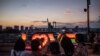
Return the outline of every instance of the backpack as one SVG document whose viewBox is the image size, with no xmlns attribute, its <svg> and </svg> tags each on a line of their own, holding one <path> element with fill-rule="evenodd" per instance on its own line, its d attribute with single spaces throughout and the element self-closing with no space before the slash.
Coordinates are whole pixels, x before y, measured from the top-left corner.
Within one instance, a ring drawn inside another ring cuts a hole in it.
<svg viewBox="0 0 100 56">
<path fill-rule="evenodd" d="M 15 51 L 13 52 L 14 56 L 21 56 L 21 52 L 20 51 L 18 55 L 17 51 Z"/>
</svg>

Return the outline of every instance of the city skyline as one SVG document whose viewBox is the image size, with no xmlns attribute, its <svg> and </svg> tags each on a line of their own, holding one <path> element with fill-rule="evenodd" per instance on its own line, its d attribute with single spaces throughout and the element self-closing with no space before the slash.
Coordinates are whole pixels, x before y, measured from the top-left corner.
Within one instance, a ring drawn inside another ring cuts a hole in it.
<svg viewBox="0 0 100 56">
<path fill-rule="evenodd" d="M 36 21 L 34 20 L 41 21 L 46 21 L 46 20 L 48 17 L 50 21 L 54 21 L 68 23 L 82 22 L 86 22 L 87 18 L 86 15 L 87 15 L 85 11 L 84 13 L 84 8 L 86 8 L 86 0 L 0 0 L 0 25 L 7 26 L 21 25 L 28 26 L 33 25 L 37 26 L 42 25 L 48 25 L 44 23 L 34 23 L 31 21 Z M 100 15 L 99 11 L 100 13 L 100 0 L 91 0 L 90 11 L 90 20 L 97 20 L 99 17 Z"/>
</svg>

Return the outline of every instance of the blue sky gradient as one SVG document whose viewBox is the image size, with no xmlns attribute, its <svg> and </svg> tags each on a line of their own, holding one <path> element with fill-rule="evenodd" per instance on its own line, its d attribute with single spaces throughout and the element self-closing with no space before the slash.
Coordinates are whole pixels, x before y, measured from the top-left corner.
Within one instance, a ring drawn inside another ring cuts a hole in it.
<svg viewBox="0 0 100 56">
<path fill-rule="evenodd" d="M 82 11 L 84 10 L 85 7 L 86 9 L 86 0 L 0 0 L 0 25 L 8 26 L 19 25 L 23 25 L 28 26 L 34 24 L 30 21 L 40 20 L 38 21 L 46 20 L 48 17 L 50 21 L 67 22 L 65 23 L 69 22 L 67 23 L 79 22 L 86 21 L 87 17 L 86 16 L 86 12 Z M 93 20 L 97 20 L 100 15 L 100 0 L 91 0 L 90 11 L 90 19 Z M 36 25 L 38 25 L 37 22 Z"/>
</svg>

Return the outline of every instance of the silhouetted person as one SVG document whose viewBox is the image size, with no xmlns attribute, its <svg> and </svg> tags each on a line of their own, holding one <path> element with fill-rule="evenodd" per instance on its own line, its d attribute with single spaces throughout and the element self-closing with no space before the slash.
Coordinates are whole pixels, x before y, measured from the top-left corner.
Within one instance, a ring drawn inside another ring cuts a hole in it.
<svg viewBox="0 0 100 56">
<path fill-rule="evenodd" d="M 85 41 L 85 36 L 82 34 L 76 34 L 76 41 L 79 43 L 84 43 Z"/>
<path fill-rule="evenodd" d="M 86 45 L 84 42 L 85 42 L 84 35 L 82 34 L 76 34 L 76 40 L 78 44 L 75 49 L 74 55 L 72 56 L 88 56 L 88 53 Z"/>
<path fill-rule="evenodd" d="M 74 46 L 71 41 L 68 37 L 67 38 L 65 34 L 64 33 L 62 40 L 61 41 L 61 45 L 64 51 L 66 56 L 72 56 L 74 52 Z"/>
<path fill-rule="evenodd" d="M 94 39 L 96 35 L 94 32 L 91 32 L 90 35 L 90 43 L 94 43 Z"/>
<path fill-rule="evenodd" d="M 24 40 L 22 40 L 21 38 L 17 40 L 14 46 L 14 48 L 15 49 L 11 50 L 11 56 L 21 56 L 22 53 L 25 49 L 25 44 Z"/>
<path fill-rule="evenodd" d="M 39 49 L 40 43 L 39 39 L 35 39 L 31 41 L 31 51 L 27 50 L 24 51 L 22 55 L 23 56 L 41 56 L 39 52 Z"/>
<path fill-rule="evenodd" d="M 98 53 L 96 54 L 100 53 L 100 44 L 95 44 L 93 49 L 93 53 Z"/>
<path fill-rule="evenodd" d="M 50 50 L 52 55 L 59 56 L 60 54 L 60 47 L 58 42 L 56 41 L 52 42 L 50 44 Z"/>
<path fill-rule="evenodd" d="M 39 48 L 40 43 L 38 39 L 35 39 L 31 41 L 32 52 L 33 51 L 38 51 L 39 50 L 38 46 Z"/>
<path fill-rule="evenodd" d="M 39 39 L 35 39 L 31 41 L 32 54 L 32 56 L 41 56 L 40 52 L 39 54 L 39 49 L 40 43 Z"/>
</svg>

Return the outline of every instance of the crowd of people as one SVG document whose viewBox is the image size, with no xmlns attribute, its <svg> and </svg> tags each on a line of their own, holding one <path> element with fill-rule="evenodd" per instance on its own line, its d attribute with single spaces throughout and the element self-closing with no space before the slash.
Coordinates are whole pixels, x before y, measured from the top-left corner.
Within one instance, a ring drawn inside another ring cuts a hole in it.
<svg viewBox="0 0 100 56">
<path fill-rule="evenodd" d="M 31 51 L 25 49 L 26 44 L 24 40 L 21 38 L 18 39 L 15 44 L 13 49 L 11 51 L 11 56 L 49 56 L 49 55 L 48 54 L 48 53 L 52 54 L 50 56 L 83 56 L 88 56 L 87 48 L 84 42 L 84 36 L 81 34 L 76 34 L 76 36 L 77 46 L 75 47 L 73 43 L 71 41 L 67 36 L 66 37 L 64 33 L 63 36 L 61 40 L 60 41 L 60 42 L 57 40 L 49 43 L 49 44 L 46 50 L 47 50 L 44 55 L 43 53 L 42 55 L 41 50 L 39 50 L 39 47 L 41 44 L 38 38 L 30 41 L 29 44 L 31 47 Z M 63 50 L 64 52 L 64 54 L 61 54 L 60 45 Z"/>
</svg>

